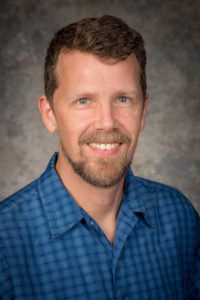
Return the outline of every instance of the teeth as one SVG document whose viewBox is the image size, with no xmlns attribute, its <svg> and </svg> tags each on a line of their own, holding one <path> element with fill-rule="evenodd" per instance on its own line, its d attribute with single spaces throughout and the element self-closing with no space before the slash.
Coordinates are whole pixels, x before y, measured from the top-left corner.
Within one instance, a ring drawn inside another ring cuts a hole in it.
<svg viewBox="0 0 200 300">
<path fill-rule="evenodd" d="M 118 143 L 110 144 L 104 144 L 90 143 L 89 145 L 93 147 L 98 148 L 102 150 L 110 150 L 115 148 L 119 146 L 119 145 Z"/>
</svg>

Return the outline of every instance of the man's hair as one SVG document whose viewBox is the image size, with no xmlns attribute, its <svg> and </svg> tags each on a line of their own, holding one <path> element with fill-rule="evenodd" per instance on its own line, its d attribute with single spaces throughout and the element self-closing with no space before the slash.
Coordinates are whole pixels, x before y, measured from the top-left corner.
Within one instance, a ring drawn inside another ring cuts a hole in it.
<svg viewBox="0 0 200 300">
<path fill-rule="evenodd" d="M 131 28 L 119 18 L 112 16 L 106 15 L 99 18 L 85 18 L 75 23 L 70 24 L 59 30 L 55 35 L 51 42 L 50 42 L 45 61 L 44 79 L 45 93 L 49 102 L 53 106 L 53 96 L 58 84 L 56 74 L 56 68 L 58 57 L 61 52 L 68 52 L 76 50 L 93 54 L 101 58 L 108 59 L 112 58 L 118 61 L 125 60 L 130 54 L 134 53 L 139 64 L 140 70 L 140 82 L 144 100 L 146 93 L 146 75 L 145 71 L 146 59 L 146 55 L 143 38 L 140 34 Z"/>
</svg>

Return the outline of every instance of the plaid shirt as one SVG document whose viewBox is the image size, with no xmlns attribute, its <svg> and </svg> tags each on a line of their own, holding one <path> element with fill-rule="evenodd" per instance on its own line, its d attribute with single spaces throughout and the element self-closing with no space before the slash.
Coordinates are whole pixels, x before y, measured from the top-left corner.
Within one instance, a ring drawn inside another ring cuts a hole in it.
<svg viewBox="0 0 200 300">
<path fill-rule="evenodd" d="M 74 299 L 81 300 L 163 300 L 192 300 L 200 299 L 200 252 L 199 248 L 200 234 L 199 218 L 190 203 L 180 192 L 167 186 L 133 176 L 132 170 L 127 171 L 124 187 L 123 197 L 118 216 L 116 233 L 113 247 L 97 224 L 83 209 L 78 206 L 63 185 L 54 168 L 57 155 L 56 153 L 51 160 L 46 170 L 40 178 L 10 197 L 0 203 L 0 300 L 7 300 L 11 299 L 54 300 Z"/>
</svg>

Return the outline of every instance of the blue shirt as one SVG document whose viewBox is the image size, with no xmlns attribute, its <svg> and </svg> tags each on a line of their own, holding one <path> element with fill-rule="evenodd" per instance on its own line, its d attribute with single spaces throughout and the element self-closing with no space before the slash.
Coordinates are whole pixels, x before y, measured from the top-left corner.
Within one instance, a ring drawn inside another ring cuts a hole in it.
<svg viewBox="0 0 200 300">
<path fill-rule="evenodd" d="M 196 300 L 200 298 L 200 222 L 197 214 L 188 200 L 178 191 L 164 185 L 140 178 L 134 176 L 130 169 L 126 175 L 122 201 L 118 215 L 116 233 L 113 247 L 97 224 L 83 209 L 78 206 L 63 185 L 55 170 L 55 162 L 57 158 L 56 153 L 51 160 L 46 170 L 40 178 L 0 203 L 0 299 L 5 300 L 11 299 L 54 300 L 74 299 L 81 300 L 163 300 Z"/>
</svg>

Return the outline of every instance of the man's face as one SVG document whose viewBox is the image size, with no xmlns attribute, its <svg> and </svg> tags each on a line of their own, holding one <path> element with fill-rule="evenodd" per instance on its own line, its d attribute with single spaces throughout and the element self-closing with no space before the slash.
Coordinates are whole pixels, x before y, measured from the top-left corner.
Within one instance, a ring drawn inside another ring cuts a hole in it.
<svg viewBox="0 0 200 300">
<path fill-rule="evenodd" d="M 112 60 L 101 60 L 92 54 L 75 51 L 71 53 L 62 53 L 59 57 L 56 70 L 58 81 L 58 87 L 55 92 L 53 100 L 55 121 L 59 134 L 60 145 L 59 150 L 59 159 L 65 168 L 70 169 L 91 184 L 100 187 L 108 187 L 114 185 L 122 179 L 131 163 L 135 149 L 139 133 L 144 125 L 146 108 L 143 104 L 142 92 L 140 84 L 139 66 L 134 55 L 129 56 L 126 60 L 119 62 L 115 62 Z"/>
</svg>

